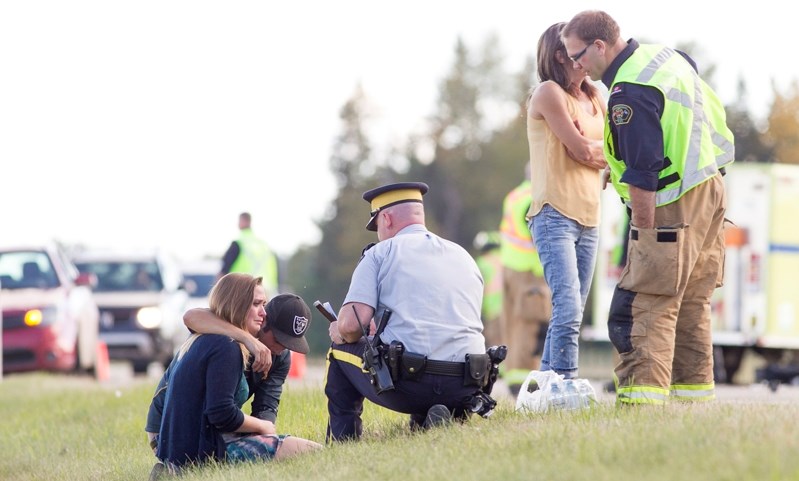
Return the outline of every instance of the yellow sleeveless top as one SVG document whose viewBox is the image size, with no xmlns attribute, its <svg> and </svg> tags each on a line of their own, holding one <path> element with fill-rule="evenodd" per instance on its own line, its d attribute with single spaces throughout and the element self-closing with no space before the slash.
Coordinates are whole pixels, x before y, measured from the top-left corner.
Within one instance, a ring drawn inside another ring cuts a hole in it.
<svg viewBox="0 0 799 481">
<path fill-rule="evenodd" d="M 563 215 L 586 227 L 594 227 L 599 224 L 600 218 L 601 171 L 581 164 L 569 157 L 564 146 L 550 128 L 544 119 L 535 119 L 527 116 L 527 133 L 531 166 L 532 203 L 527 215 L 529 219 L 540 211 L 545 204 L 549 204 Z M 573 120 L 577 120 L 586 137 L 599 140 L 603 139 L 604 121 L 598 97 L 591 100 L 596 114 L 590 114 L 583 109 L 576 98 L 566 94 L 568 112 Z"/>
</svg>

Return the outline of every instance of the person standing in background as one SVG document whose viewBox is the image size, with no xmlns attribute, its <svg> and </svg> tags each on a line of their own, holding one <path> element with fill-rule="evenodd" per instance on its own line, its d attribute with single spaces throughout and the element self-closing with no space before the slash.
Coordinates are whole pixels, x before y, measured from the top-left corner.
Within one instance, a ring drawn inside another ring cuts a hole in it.
<svg viewBox="0 0 799 481">
<path fill-rule="evenodd" d="M 541 83 L 532 89 L 527 104 L 527 129 L 531 168 L 532 202 L 528 215 L 530 229 L 543 266 L 545 278 L 551 291 L 552 313 L 541 359 L 541 370 L 552 370 L 568 379 L 578 376 L 578 342 L 583 313 L 593 275 L 598 244 L 598 228 L 600 215 L 601 172 L 607 166 L 601 144 L 605 108 L 600 93 L 588 80 L 585 71 L 575 68 L 574 63 L 582 53 L 569 57 L 561 39 L 561 31 L 566 23 L 558 23 L 549 27 L 538 40 L 538 73 Z"/>
<path fill-rule="evenodd" d="M 278 293 L 278 271 L 277 258 L 266 243 L 254 234 L 251 227 L 251 216 L 249 212 L 244 212 L 239 215 L 239 226 L 240 234 L 238 239 L 232 242 L 223 257 L 222 267 L 220 271 L 219 278 L 230 272 L 237 272 L 246 273 L 263 279 L 263 285 L 269 299 Z"/>
<path fill-rule="evenodd" d="M 499 233 L 495 231 L 489 232 L 481 231 L 476 237 L 474 243 L 479 252 L 475 260 L 484 282 L 483 298 L 481 316 L 483 323 L 483 333 L 488 346 L 500 344 L 501 340 L 506 337 L 502 332 L 502 306 L 503 298 L 502 285 L 503 271 L 501 258 Z"/>
<path fill-rule="evenodd" d="M 507 194 L 503 202 L 503 215 L 500 227 L 500 255 L 503 268 L 502 291 L 503 327 L 501 341 L 509 347 L 502 376 L 512 392 L 516 393 L 530 370 L 539 368 L 548 324 L 551 313 L 550 290 L 544 278 L 543 268 L 527 225 L 526 216 L 531 204 L 530 162 L 525 165 L 525 179 Z"/>
<path fill-rule="evenodd" d="M 715 399 L 710 299 L 715 288 L 722 285 L 725 249 L 724 230 L 726 195 L 722 177 L 724 166 L 734 162 L 734 137 L 727 124 L 724 107 L 713 90 L 700 78 L 695 62 L 686 54 L 661 45 L 640 44 L 634 39 L 625 41 L 615 20 L 603 11 L 585 11 L 576 15 L 562 31 L 562 39 L 578 73 L 588 72 L 593 80 L 602 80 L 610 91 L 604 147 L 613 186 L 632 213 L 627 261 L 612 298 L 608 323 L 609 336 L 621 359 L 615 370 L 618 404 L 664 404 L 670 399 L 698 402 Z"/>
</svg>

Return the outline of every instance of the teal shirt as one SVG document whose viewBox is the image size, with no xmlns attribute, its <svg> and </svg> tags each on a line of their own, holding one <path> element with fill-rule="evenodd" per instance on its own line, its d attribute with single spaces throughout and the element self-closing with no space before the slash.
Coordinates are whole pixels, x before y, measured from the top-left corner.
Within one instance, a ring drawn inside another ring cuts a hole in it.
<svg viewBox="0 0 799 481">
<path fill-rule="evenodd" d="M 243 406 L 249 398 L 250 388 L 244 373 L 243 371 L 235 392 L 234 397 L 234 401 L 239 408 Z"/>
</svg>

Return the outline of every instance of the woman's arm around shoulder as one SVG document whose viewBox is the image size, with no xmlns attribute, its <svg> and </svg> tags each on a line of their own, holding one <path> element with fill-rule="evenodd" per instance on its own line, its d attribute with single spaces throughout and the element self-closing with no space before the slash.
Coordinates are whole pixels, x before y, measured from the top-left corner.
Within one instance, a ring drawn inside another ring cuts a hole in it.
<svg viewBox="0 0 799 481">
<path fill-rule="evenodd" d="M 239 328 L 219 318 L 210 310 L 206 308 L 194 308 L 187 311 L 183 317 L 184 323 L 191 331 L 206 334 L 215 334 L 226 335 L 243 344 L 254 357 L 252 368 L 255 372 L 267 373 L 271 367 L 272 359 L 271 354 L 271 350 L 267 347 L 258 339 L 246 331 Z"/>
</svg>

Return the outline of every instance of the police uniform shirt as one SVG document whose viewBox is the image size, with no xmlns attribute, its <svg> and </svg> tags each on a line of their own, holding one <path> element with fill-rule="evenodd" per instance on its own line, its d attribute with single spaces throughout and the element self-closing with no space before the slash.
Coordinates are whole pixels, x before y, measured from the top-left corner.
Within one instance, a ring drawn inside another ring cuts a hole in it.
<svg viewBox="0 0 799 481">
<path fill-rule="evenodd" d="M 640 45 L 636 40 L 630 39 L 627 46 L 613 61 L 603 76 L 602 81 L 610 90 L 607 112 L 612 143 L 616 158 L 624 162 L 627 168 L 619 181 L 649 191 L 656 191 L 658 187 L 658 174 L 665 167 L 663 136 L 660 120 L 664 107 L 663 93 L 655 87 L 621 82 L 611 87 L 619 69 Z M 696 65 L 685 53 L 679 52 L 695 69 Z"/>
<path fill-rule="evenodd" d="M 402 341 L 406 351 L 427 355 L 429 359 L 462 363 L 466 354 L 485 353 L 485 344 L 480 317 L 483 288 L 483 281 L 476 263 L 463 248 L 428 231 L 423 225 L 414 224 L 404 228 L 392 238 L 380 242 L 366 252 L 353 273 L 350 287 L 344 303 L 359 302 L 375 308 L 377 321 L 386 307 L 394 311 L 380 338 L 387 344 L 394 340 Z"/>
</svg>

